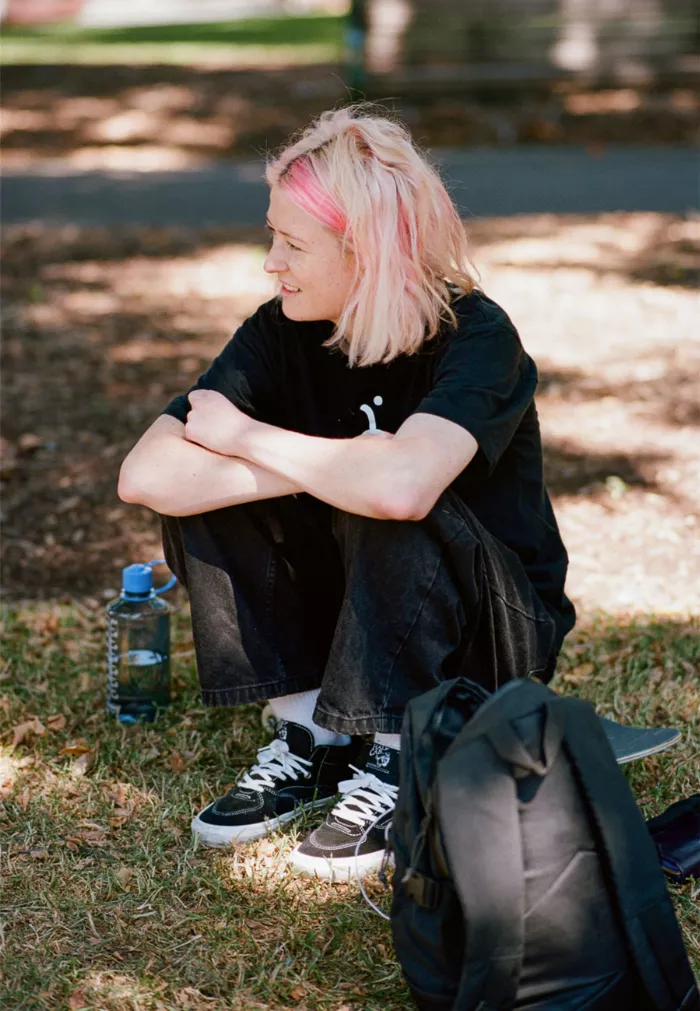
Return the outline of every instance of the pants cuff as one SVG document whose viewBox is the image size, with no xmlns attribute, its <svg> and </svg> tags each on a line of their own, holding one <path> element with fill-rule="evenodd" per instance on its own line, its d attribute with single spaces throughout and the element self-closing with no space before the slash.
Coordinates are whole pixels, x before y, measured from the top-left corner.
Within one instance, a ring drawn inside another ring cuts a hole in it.
<svg viewBox="0 0 700 1011">
<path fill-rule="evenodd" d="M 353 718 L 329 714 L 317 705 L 313 716 L 314 722 L 328 730 L 352 736 L 358 736 L 367 734 L 382 733 L 396 734 L 401 733 L 403 718 L 399 716 L 393 716 L 385 714 Z"/>
<path fill-rule="evenodd" d="M 201 689 L 201 697 L 205 707 L 232 707 L 257 702 L 264 702 L 281 696 L 303 692 L 319 688 L 322 680 L 322 674 L 318 673 L 300 675 L 280 681 L 245 687 L 235 687 L 223 689 Z"/>
</svg>

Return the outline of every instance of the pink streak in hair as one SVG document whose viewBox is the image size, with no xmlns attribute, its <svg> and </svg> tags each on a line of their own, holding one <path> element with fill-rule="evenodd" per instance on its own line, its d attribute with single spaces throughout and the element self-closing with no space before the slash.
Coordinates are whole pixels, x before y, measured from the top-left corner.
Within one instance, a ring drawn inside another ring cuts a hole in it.
<svg viewBox="0 0 700 1011">
<path fill-rule="evenodd" d="M 280 182 L 299 206 L 328 227 L 342 234 L 346 233 L 347 219 L 334 200 L 322 190 L 316 174 L 306 160 L 296 159 L 282 175 Z"/>
</svg>

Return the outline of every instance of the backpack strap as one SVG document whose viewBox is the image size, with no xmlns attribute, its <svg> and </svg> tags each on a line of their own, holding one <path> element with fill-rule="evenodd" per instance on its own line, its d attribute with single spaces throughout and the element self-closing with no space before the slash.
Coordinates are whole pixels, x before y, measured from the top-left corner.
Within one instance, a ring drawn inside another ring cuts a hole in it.
<svg viewBox="0 0 700 1011">
<path fill-rule="evenodd" d="M 697 990 L 655 849 L 625 777 L 618 766 L 599 720 L 588 703 L 573 698 L 557 698 L 551 705 L 566 716 L 565 745 L 600 839 L 603 858 L 612 884 L 628 947 L 653 1008 L 659 1011 L 676 1011 L 681 1007 L 690 1007 Z"/>
<path fill-rule="evenodd" d="M 513 1005 L 518 990 L 524 947 L 524 887 L 521 839 L 515 782 L 510 771 L 485 738 L 469 742 L 467 750 L 455 746 L 443 759 L 438 768 L 437 784 L 441 834 L 467 927 L 466 954 L 455 1009 L 506 1008 Z"/>
<path fill-rule="evenodd" d="M 534 682 L 512 682 L 483 705 L 455 741 L 438 766 L 437 781 L 440 830 L 467 927 L 465 960 L 455 1010 L 512 1008 L 517 996 L 524 951 L 525 888 L 520 819 L 517 796 L 517 776 L 529 774 L 544 775 L 556 758 L 564 730 L 562 716 L 548 707 L 554 693 Z M 541 745 L 540 754 L 532 754 L 512 727 L 512 720 L 529 716 L 537 719 L 535 736 Z"/>
<path fill-rule="evenodd" d="M 434 689 L 411 700 L 407 708 L 410 742 L 413 758 L 412 767 L 420 797 L 426 810 L 430 810 L 432 806 L 432 792 L 438 764 L 443 754 L 481 706 L 492 697 L 480 685 L 461 676 L 442 683 Z"/>
</svg>

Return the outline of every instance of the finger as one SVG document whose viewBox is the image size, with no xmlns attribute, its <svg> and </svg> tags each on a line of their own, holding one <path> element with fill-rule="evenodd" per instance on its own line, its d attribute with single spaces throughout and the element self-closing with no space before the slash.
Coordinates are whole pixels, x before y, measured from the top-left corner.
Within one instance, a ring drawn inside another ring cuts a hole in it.
<svg viewBox="0 0 700 1011">
<path fill-rule="evenodd" d="M 203 402 L 210 398 L 213 392 L 213 391 L 202 389 L 198 389 L 190 392 L 188 395 L 190 403 Z"/>
</svg>

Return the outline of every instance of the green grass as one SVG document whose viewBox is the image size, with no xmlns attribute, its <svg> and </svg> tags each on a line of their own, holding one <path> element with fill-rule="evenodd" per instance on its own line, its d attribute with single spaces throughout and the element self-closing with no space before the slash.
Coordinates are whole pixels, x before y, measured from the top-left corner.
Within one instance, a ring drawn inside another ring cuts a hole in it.
<svg viewBox="0 0 700 1011">
<path fill-rule="evenodd" d="M 189 827 L 192 812 L 226 789 L 264 740 L 259 705 L 232 710 L 206 710 L 199 705 L 188 616 L 184 606 L 173 615 L 173 704 L 156 726 L 125 729 L 104 717 L 103 606 L 89 599 L 79 604 L 12 605 L 5 608 L 3 666 L 0 670 L 0 794 L 4 804 L 0 832 L 0 947 L 4 946 L 0 982 L 12 1011 L 100 1009 L 107 1011 L 298 1009 L 305 1011 L 392 1011 L 411 1008 L 392 949 L 389 928 L 365 905 L 355 886 L 336 886 L 291 876 L 284 857 L 310 822 L 261 842 L 229 851 L 207 851 L 192 844 Z M 699 788 L 700 630 L 697 623 L 662 621 L 620 626 L 602 618 L 576 634 L 562 658 L 558 687 L 595 700 L 601 712 L 623 720 L 683 726 L 683 743 L 672 752 L 632 765 L 628 777 L 646 816 Z M 700 883 L 672 889 L 691 958 L 700 969 Z M 45 729 L 12 747 L 13 728 L 36 717 Z M 88 759 L 60 751 L 71 745 L 90 749 Z M 372 895 L 382 901 L 380 884 L 372 884 Z"/>
<path fill-rule="evenodd" d="M 84 28 L 69 22 L 44 26 L 8 26 L 2 30 L 1 61 L 6 64 L 152 64 L 223 63 L 232 66 L 254 63 L 265 56 L 295 63 L 336 62 L 341 58 L 344 17 L 336 15 L 287 15 L 283 16 L 206 24 L 141 26 L 103 29 Z"/>
</svg>

